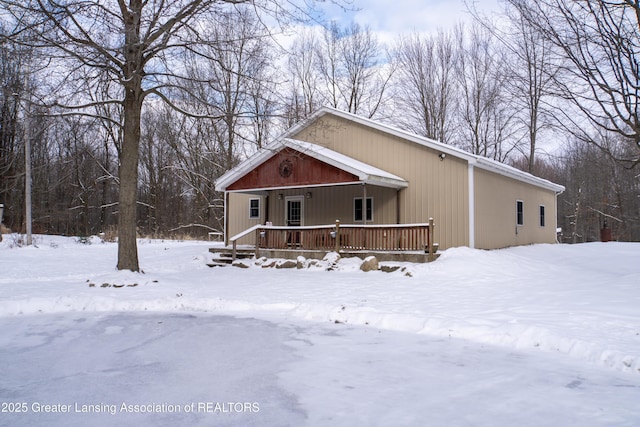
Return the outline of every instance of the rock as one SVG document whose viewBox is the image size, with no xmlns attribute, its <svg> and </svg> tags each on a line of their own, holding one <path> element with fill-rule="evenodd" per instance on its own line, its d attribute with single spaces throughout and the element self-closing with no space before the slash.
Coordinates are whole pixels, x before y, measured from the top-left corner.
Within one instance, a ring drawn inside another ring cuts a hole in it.
<svg viewBox="0 0 640 427">
<path fill-rule="evenodd" d="M 249 265 L 245 264 L 244 262 L 236 260 L 232 264 L 232 266 L 240 268 L 245 268 L 243 269 L 249 268 Z"/>
<path fill-rule="evenodd" d="M 272 268 L 276 266 L 276 261 L 272 260 L 273 261 L 263 263 L 261 267 L 264 268 Z"/>
<path fill-rule="evenodd" d="M 330 252 L 325 255 L 325 256 L 322 261 L 327 264 L 326 271 L 332 271 L 337 269 L 338 267 L 338 261 L 339 261 L 341 257 L 339 253 L 335 252 Z"/>
<path fill-rule="evenodd" d="M 401 271 L 402 272 L 404 272 L 404 276 L 409 277 L 413 277 L 413 275 L 411 271 L 410 271 L 405 267 L 403 267 Z"/>
<path fill-rule="evenodd" d="M 341 257 L 339 253 L 335 252 L 328 252 L 322 260 L 330 263 L 337 263 L 340 259 Z"/>
<path fill-rule="evenodd" d="M 391 273 L 396 271 L 400 269 L 400 266 L 396 266 L 382 265 L 381 267 L 380 265 L 380 270 L 387 273 Z"/>
<path fill-rule="evenodd" d="M 365 272 L 373 271 L 378 270 L 379 266 L 378 259 L 374 256 L 369 256 L 364 260 L 360 267 L 361 270 Z"/>
<path fill-rule="evenodd" d="M 297 259 L 297 263 L 296 267 L 297 269 L 301 269 L 305 268 L 306 264 L 306 258 L 305 258 L 302 256 L 298 256 Z"/>
<path fill-rule="evenodd" d="M 289 260 L 285 260 L 280 262 L 279 261 L 276 265 L 277 270 L 278 269 L 289 268 L 297 268 L 298 263 L 296 262 L 298 261 Z"/>
</svg>

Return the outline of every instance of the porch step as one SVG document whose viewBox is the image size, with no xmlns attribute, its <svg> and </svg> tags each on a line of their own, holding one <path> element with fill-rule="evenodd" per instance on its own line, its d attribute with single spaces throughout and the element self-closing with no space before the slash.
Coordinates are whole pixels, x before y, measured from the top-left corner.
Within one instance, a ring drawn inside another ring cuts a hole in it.
<svg viewBox="0 0 640 427">
<path fill-rule="evenodd" d="M 221 267 L 231 265 L 233 262 L 233 251 L 229 249 L 210 248 L 209 252 L 213 253 L 214 255 L 211 262 L 207 264 L 210 267 Z M 255 257 L 255 251 L 252 249 L 236 249 L 236 259 L 249 259 Z"/>
<path fill-rule="evenodd" d="M 225 263 L 214 261 L 213 262 L 207 263 L 207 266 L 212 268 L 215 267 L 225 267 L 231 264 L 227 263 Z"/>
<path fill-rule="evenodd" d="M 246 249 L 248 248 L 237 248 L 236 253 L 237 258 L 243 257 L 247 258 L 255 255 L 255 250 L 252 248 Z M 208 252 L 219 254 L 223 256 L 228 255 L 230 258 L 232 255 L 232 249 L 228 248 L 210 248 Z"/>
</svg>

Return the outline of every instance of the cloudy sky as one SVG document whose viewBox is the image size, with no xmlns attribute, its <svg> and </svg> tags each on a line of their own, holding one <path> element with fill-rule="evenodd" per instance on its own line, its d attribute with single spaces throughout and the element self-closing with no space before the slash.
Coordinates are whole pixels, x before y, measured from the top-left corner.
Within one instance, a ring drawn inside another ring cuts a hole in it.
<svg viewBox="0 0 640 427">
<path fill-rule="evenodd" d="M 326 6 L 326 19 L 335 20 L 343 27 L 353 21 L 363 25 L 367 25 L 378 34 L 382 40 L 392 39 L 399 34 L 417 31 L 427 33 L 436 32 L 438 28 L 451 28 L 458 22 L 469 22 L 471 18 L 463 0 L 345 0 L 353 3 L 353 8 L 358 10 L 350 12 L 346 12 L 336 7 Z M 499 0 L 466 0 L 470 3 L 474 3 L 480 12 L 489 15 L 500 10 Z"/>
</svg>

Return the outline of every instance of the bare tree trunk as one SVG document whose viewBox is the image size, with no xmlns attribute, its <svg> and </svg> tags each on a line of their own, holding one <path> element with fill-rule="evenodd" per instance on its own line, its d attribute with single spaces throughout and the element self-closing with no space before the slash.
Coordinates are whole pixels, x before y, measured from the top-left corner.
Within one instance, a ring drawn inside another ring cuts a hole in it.
<svg viewBox="0 0 640 427">
<path fill-rule="evenodd" d="M 124 109 L 125 113 L 124 122 L 124 131 L 119 171 L 120 186 L 119 191 L 118 240 L 118 258 L 117 269 L 124 270 L 139 271 L 139 266 L 136 239 L 136 219 L 139 148 L 141 115 L 142 102 L 138 99 L 138 93 L 128 89 L 125 94 Z"/>
</svg>

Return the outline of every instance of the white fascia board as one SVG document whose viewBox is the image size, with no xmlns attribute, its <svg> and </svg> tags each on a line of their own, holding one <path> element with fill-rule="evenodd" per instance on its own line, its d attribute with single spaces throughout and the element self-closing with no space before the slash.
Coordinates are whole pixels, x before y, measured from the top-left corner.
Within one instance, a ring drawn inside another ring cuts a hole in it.
<svg viewBox="0 0 640 427">
<path fill-rule="evenodd" d="M 476 160 L 476 165 L 482 169 L 523 182 L 539 187 L 541 187 L 561 194 L 565 189 L 565 187 L 542 178 L 537 177 L 529 173 L 490 159 L 482 157 L 478 157 Z"/>
<path fill-rule="evenodd" d="M 331 183 L 323 184 L 317 184 L 301 186 L 288 186 L 266 187 L 257 188 L 253 189 L 233 190 L 228 190 L 229 193 L 245 193 L 267 195 L 269 191 L 285 190 L 292 189 L 306 188 L 310 189 L 313 188 L 332 187 L 339 186 L 356 185 L 360 185 L 363 183 L 360 181 L 354 181 L 350 182 Z"/>
</svg>

